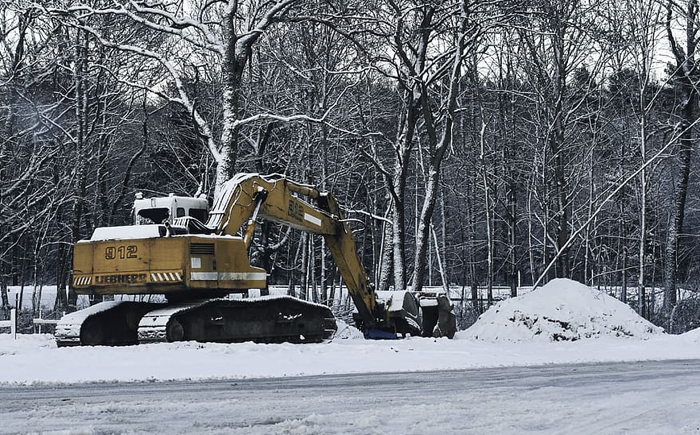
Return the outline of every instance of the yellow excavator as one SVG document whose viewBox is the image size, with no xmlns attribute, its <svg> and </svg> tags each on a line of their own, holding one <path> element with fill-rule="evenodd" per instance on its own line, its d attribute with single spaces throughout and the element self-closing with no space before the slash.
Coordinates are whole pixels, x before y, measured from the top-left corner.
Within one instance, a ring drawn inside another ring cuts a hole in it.
<svg viewBox="0 0 700 435">
<path fill-rule="evenodd" d="M 318 342 L 331 337 L 337 329 L 335 318 L 327 306 L 283 295 L 230 298 L 230 294 L 241 293 L 246 295 L 249 289 L 267 289 L 267 271 L 250 265 L 248 254 L 258 220 L 265 219 L 324 237 L 356 308 L 355 322 L 368 338 L 393 338 L 399 335 L 431 335 L 436 324 L 447 324 L 450 330 L 439 334 L 453 335 L 454 316 L 449 305 L 426 299 L 423 303 L 426 315 L 422 315 L 420 298 L 408 291 L 382 292 L 384 298 L 378 298 L 359 259 L 352 234 L 333 195 L 280 176 L 263 176 L 256 174 L 239 174 L 223 185 L 210 211 L 206 199 L 170 195 L 162 198 L 144 198 L 139 193 L 134 203 L 134 225 L 96 229 L 90 239 L 75 243 L 72 285 L 78 295 L 143 295 L 164 295 L 167 302 L 151 302 L 140 300 L 105 301 L 64 316 L 57 325 L 55 335 L 58 346 L 85 345 L 124 345 L 153 342 L 197 341 L 204 342 Z"/>
</svg>

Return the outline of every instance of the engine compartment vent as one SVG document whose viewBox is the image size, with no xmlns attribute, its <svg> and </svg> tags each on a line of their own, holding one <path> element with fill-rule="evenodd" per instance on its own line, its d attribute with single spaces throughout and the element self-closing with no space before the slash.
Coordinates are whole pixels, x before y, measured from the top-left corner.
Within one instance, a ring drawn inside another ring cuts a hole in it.
<svg viewBox="0 0 700 435">
<path fill-rule="evenodd" d="M 190 254 L 205 255 L 215 255 L 215 245 L 212 243 L 191 243 L 190 248 Z"/>
</svg>

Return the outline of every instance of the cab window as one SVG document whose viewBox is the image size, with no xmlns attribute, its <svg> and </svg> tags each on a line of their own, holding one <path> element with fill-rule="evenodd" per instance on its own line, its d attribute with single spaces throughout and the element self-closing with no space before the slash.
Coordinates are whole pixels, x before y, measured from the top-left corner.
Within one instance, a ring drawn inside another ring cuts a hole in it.
<svg viewBox="0 0 700 435">
<path fill-rule="evenodd" d="M 168 219 L 169 215 L 169 211 L 168 208 L 148 208 L 146 209 L 142 209 L 138 211 L 137 218 L 139 220 L 139 224 L 159 224 Z"/>
<path fill-rule="evenodd" d="M 203 209 L 191 208 L 189 211 L 189 215 L 203 223 L 205 223 L 207 218 L 207 211 Z"/>
</svg>

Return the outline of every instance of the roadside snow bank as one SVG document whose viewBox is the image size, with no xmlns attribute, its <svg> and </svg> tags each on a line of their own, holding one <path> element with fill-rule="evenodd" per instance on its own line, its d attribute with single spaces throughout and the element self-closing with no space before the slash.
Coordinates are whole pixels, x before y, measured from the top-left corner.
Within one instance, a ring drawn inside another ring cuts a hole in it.
<svg viewBox="0 0 700 435">
<path fill-rule="evenodd" d="M 655 326 L 638 315 L 627 305 L 604 293 L 568 279 L 555 279 L 539 289 L 525 295 L 500 302 L 481 315 L 475 324 L 465 331 L 458 333 L 460 337 L 491 341 L 509 341 L 513 342 L 528 341 L 569 341 L 606 336 L 613 337 L 633 337 L 647 339 L 656 334 L 662 333 L 663 329 Z"/>
<path fill-rule="evenodd" d="M 647 340 L 618 338 L 606 336 L 598 339 L 557 342 L 493 342 L 463 338 L 456 340 L 413 337 L 402 340 L 381 340 L 339 339 L 317 344 L 260 344 L 248 343 L 228 344 L 187 342 L 118 347 L 79 347 L 57 348 L 51 335 L 18 335 L 18 340 L 12 340 L 9 334 L 0 334 L 0 384 L 69 383 L 119 381 L 152 381 L 259 378 L 310 375 L 465 369 L 489 367 L 547 365 L 554 364 L 612 362 L 679 359 L 700 359 L 700 347 L 682 336 L 658 334 Z"/>
</svg>

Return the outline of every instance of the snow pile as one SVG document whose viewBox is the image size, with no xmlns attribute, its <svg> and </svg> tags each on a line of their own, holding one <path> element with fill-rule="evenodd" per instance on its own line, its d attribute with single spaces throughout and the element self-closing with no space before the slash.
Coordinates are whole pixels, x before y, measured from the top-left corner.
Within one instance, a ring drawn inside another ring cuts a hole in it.
<svg viewBox="0 0 700 435">
<path fill-rule="evenodd" d="M 336 333 L 334 334 L 333 339 L 364 339 L 364 335 L 360 330 L 353 326 L 348 324 L 340 319 L 336 319 L 337 329 Z"/>
<path fill-rule="evenodd" d="M 691 342 L 696 342 L 700 343 L 700 328 L 696 328 L 696 329 L 691 330 L 683 334 L 681 334 L 681 337 Z"/>
<path fill-rule="evenodd" d="M 545 341 L 573 341 L 586 338 L 595 338 L 603 336 L 620 337 L 633 337 L 647 339 L 653 335 L 662 333 L 663 329 L 655 326 L 638 315 L 627 305 L 604 293 L 568 279 L 556 279 L 544 286 L 523 296 L 505 300 L 495 305 L 482 315 L 473 326 L 459 335 L 463 337 L 492 341 Z"/>
</svg>

